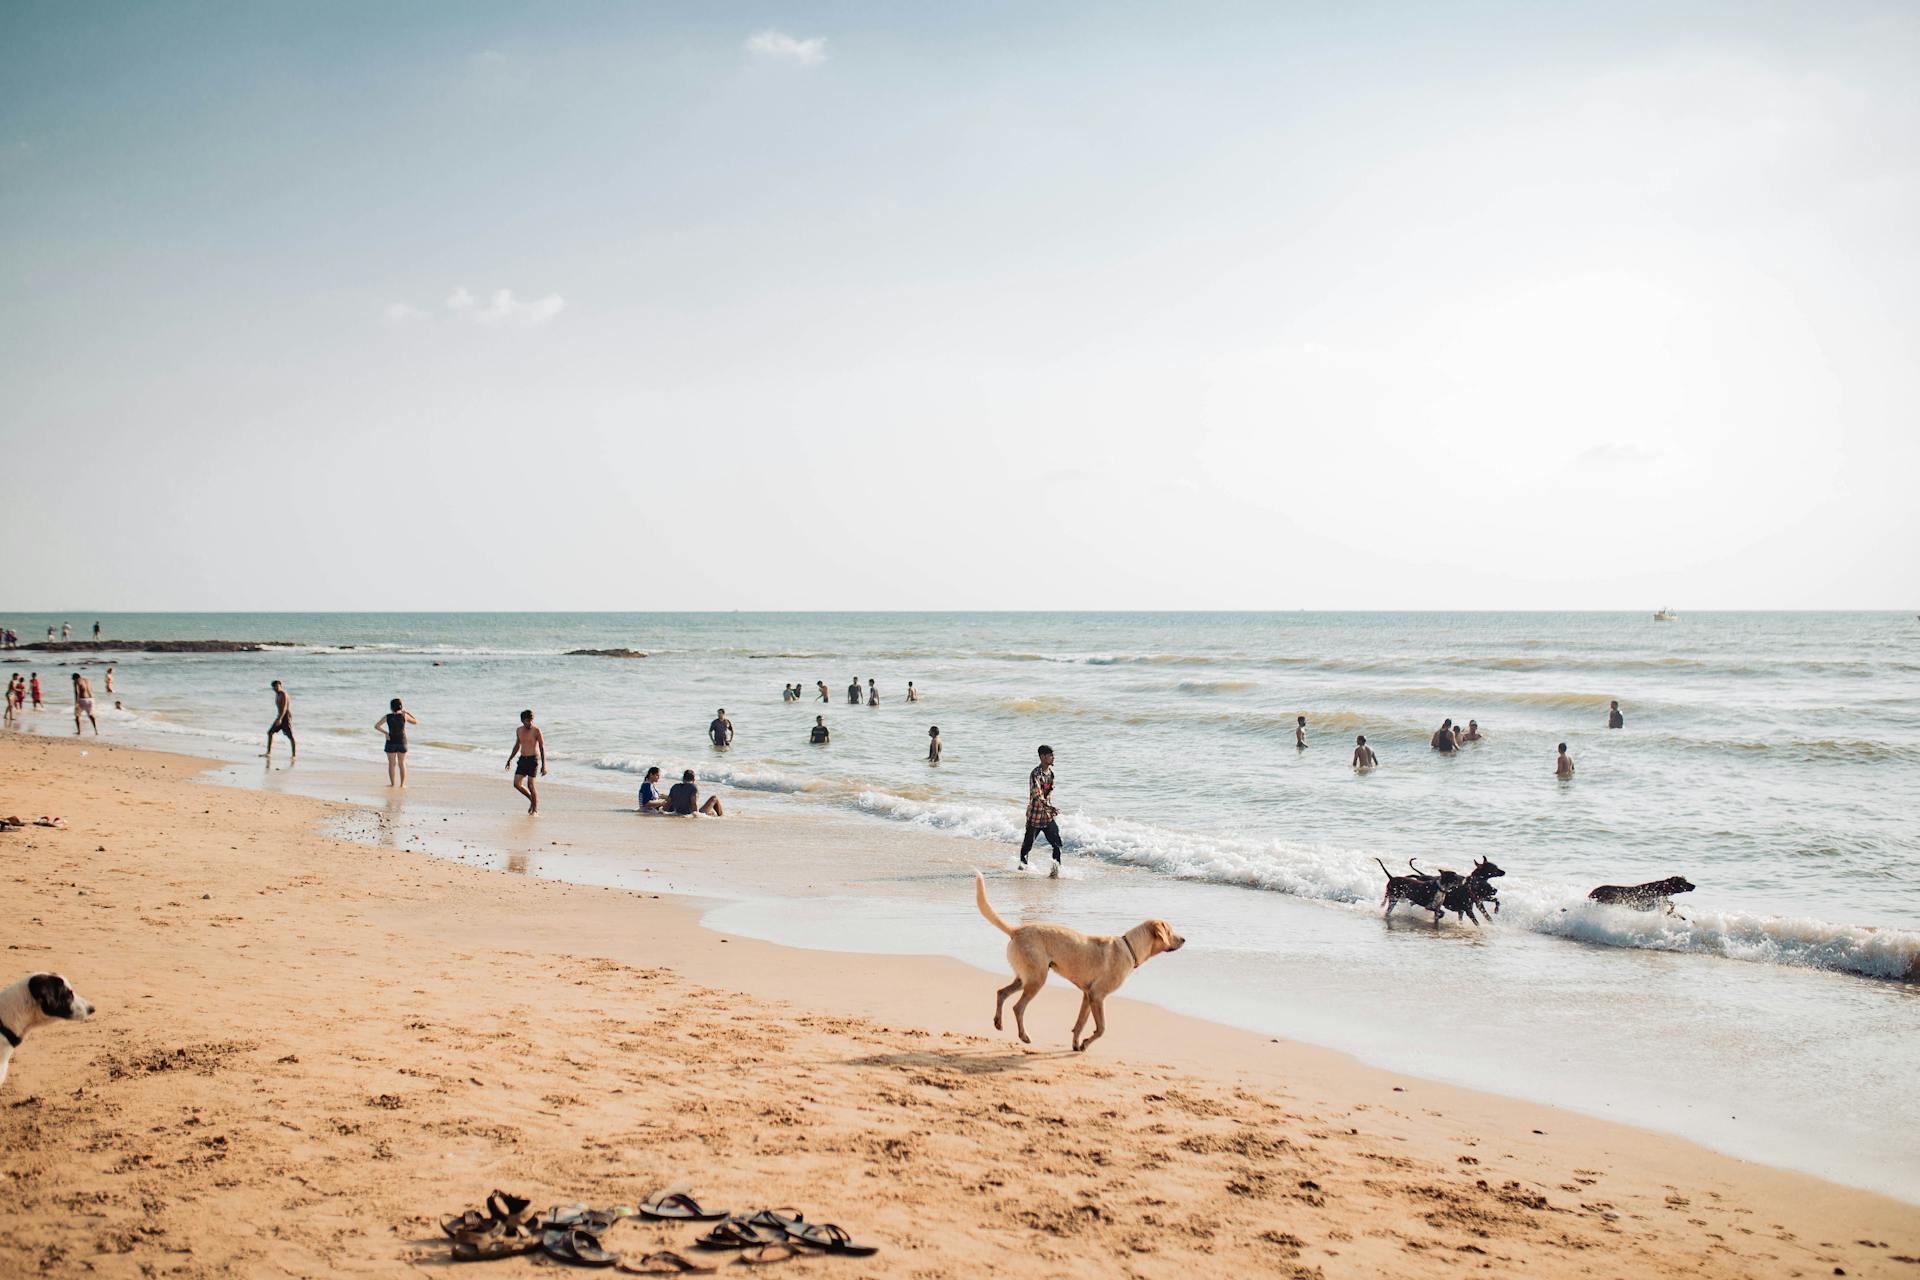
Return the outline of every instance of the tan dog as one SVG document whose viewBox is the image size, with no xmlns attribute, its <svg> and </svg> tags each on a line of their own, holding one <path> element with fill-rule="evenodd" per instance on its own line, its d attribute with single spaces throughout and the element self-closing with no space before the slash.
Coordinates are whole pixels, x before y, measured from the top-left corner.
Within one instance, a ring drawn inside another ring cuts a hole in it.
<svg viewBox="0 0 1920 1280">
<path fill-rule="evenodd" d="M 997 992 L 994 1027 L 1001 1030 L 1003 1004 L 1018 989 L 1022 993 L 1013 1010 L 1020 1041 L 1031 1043 L 1024 1024 L 1024 1010 L 1044 986 L 1049 970 L 1057 971 L 1084 994 L 1073 1030 L 1073 1050 L 1081 1052 L 1104 1033 L 1104 999 L 1119 988 L 1133 970 L 1155 955 L 1180 949 L 1185 943 L 1164 920 L 1147 920 L 1121 935 L 1090 936 L 1063 925 L 1041 923 L 1010 927 L 995 913 L 987 900 L 983 876 L 976 870 L 976 902 L 981 915 L 1010 938 L 1006 952 L 1016 980 Z M 1091 1013 L 1094 1032 L 1083 1040 L 1080 1035 Z"/>
</svg>

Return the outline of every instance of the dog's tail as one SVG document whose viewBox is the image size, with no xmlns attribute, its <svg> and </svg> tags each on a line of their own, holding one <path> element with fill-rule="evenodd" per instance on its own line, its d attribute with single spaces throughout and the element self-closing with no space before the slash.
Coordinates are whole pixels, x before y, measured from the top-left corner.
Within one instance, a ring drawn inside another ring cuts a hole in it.
<svg viewBox="0 0 1920 1280">
<path fill-rule="evenodd" d="M 976 870 L 975 874 L 976 884 L 976 904 L 983 917 L 990 923 L 1010 937 L 1014 930 L 1002 920 L 993 909 L 987 899 L 983 875 Z"/>
<path fill-rule="evenodd" d="M 1389 880 L 1395 878 L 1393 873 L 1385 867 L 1384 863 L 1377 857 L 1375 857 L 1376 864 L 1380 866 L 1383 872 Z"/>
</svg>

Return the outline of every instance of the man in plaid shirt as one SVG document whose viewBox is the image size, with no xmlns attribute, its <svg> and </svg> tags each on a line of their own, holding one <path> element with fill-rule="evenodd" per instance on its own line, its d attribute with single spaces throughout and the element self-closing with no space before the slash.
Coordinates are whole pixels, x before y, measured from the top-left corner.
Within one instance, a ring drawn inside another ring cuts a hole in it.
<svg viewBox="0 0 1920 1280">
<path fill-rule="evenodd" d="M 1020 852 L 1020 866 L 1024 869 L 1037 836 L 1044 834 L 1052 849 L 1053 863 L 1049 876 L 1056 879 L 1060 874 L 1062 841 L 1057 824 L 1057 811 L 1050 801 L 1054 782 L 1054 752 L 1050 746 L 1043 745 L 1038 748 L 1040 764 L 1031 771 L 1029 798 L 1026 814 L 1025 833 Z"/>
</svg>

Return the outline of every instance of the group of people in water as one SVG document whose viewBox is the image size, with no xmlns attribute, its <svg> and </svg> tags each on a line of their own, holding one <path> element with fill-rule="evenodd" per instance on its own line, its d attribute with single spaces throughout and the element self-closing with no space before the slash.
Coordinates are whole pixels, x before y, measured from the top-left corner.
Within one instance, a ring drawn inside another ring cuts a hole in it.
<svg viewBox="0 0 1920 1280">
<path fill-rule="evenodd" d="M 9 724 L 17 722 L 23 715 L 29 699 L 35 711 L 44 710 L 44 695 L 38 672 L 32 672 L 25 676 L 16 671 L 9 677 L 5 691 L 4 721 Z M 91 678 L 76 671 L 71 677 L 74 702 L 75 735 L 83 733 L 83 720 L 91 726 L 95 735 L 99 732 L 95 708 L 95 696 Z M 108 666 L 104 674 L 104 692 L 110 695 L 115 691 L 114 666 Z"/>
<path fill-rule="evenodd" d="M 848 687 L 846 700 L 849 705 L 859 705 L 864 701 L 869 707 L 878 707 L 880 703 L 876 682 L 870 678 L 866 680 L 864 695 L 859 677 L 854 677 Z M 783 686 L 783 701 L 790 703 L 806 700 L 808 696 L 800 683 L 793 683 Z M 825 681 L 816 681 L 817 701 L 821 703 L 832 703 L 832 697 Z M 905 700 L 910 703 L 917 702 L 921 699 L 912 680 L 906 683 Z"/>
<path fill-rule="evenodd" d="M 1463 727 L 1449 717 L 1434 731 L 1429 740 L 1430 749 L 1441 754 L 1453 754 L 1468 744 L 1483 741 L 1476 719 L 1468 719 Z M 1357 772 L 1365 772 L 1379 765 L 1378 757 L 1363 734 L 1356 737 L 1351 767 Z M 1558 778 L 1567 779 L 1574 775 L 1574 764 L 1565 741 L 1557 744 L 1555 773 Z M 1624 717 L 1617 700 L 1610 700 L 1607 724 L 1608 729 L 1624 728 Z M 1296 718 L 1295 734 L 1297 750 L 1307 750 L 1307 716 L 1301 715 Z"/>
</svg>

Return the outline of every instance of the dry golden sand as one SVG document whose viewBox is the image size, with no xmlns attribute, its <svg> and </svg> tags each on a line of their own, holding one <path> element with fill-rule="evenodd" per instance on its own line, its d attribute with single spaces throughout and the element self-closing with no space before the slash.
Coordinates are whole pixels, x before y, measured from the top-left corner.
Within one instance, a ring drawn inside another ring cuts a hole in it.
<svg viewBox="0 0 1920 1280">
<path fill-rule="evenodd" d="M 1034 1005 L 1032 1050 L 990 1031 L 993 978 L 953 962 L 793 951 L 701 930 L 688 903 L 517 877 L 318 837 L 319 802 L 194 784 L 199 762 L 52 738 L 0 738 L 0 811 L 66 814 L 70 828 L 0 834 L 8 879 L 0 929 L 14 973 L 58 969 L 101 1008 L 94 1022 L 33 1033 L 0 1094 L 0 1273 L 131 1276 L 387 1275 L 447 1265 L 435 1222 L 501 1185 L 550 1201 L 633 1202 L 661 1184 L 689 1181 L 708 1202 L 739 1208 L 792 1203 L 884 1247 L 874 1259 L 812 1258 L 786 1265 L 790 1274 L 862 1276 L 1920 1276 L 1920 1210 L 1888 1199 L 1736 1161 L 1663 1136 L 1373 1070 L 1333 1055 L 1115 1000 L 1108 1037 L 1087 1056 L 1062 1053 L 1075 997 L 1052 989 Z M 615 1249 L 685 1245 L 695 1232 L 624 1223 L 608 1236 Z M 526 1259 L 484 1264 L 484 1275 L 517 1275 L 555 1264 Z"/>
</svg>

